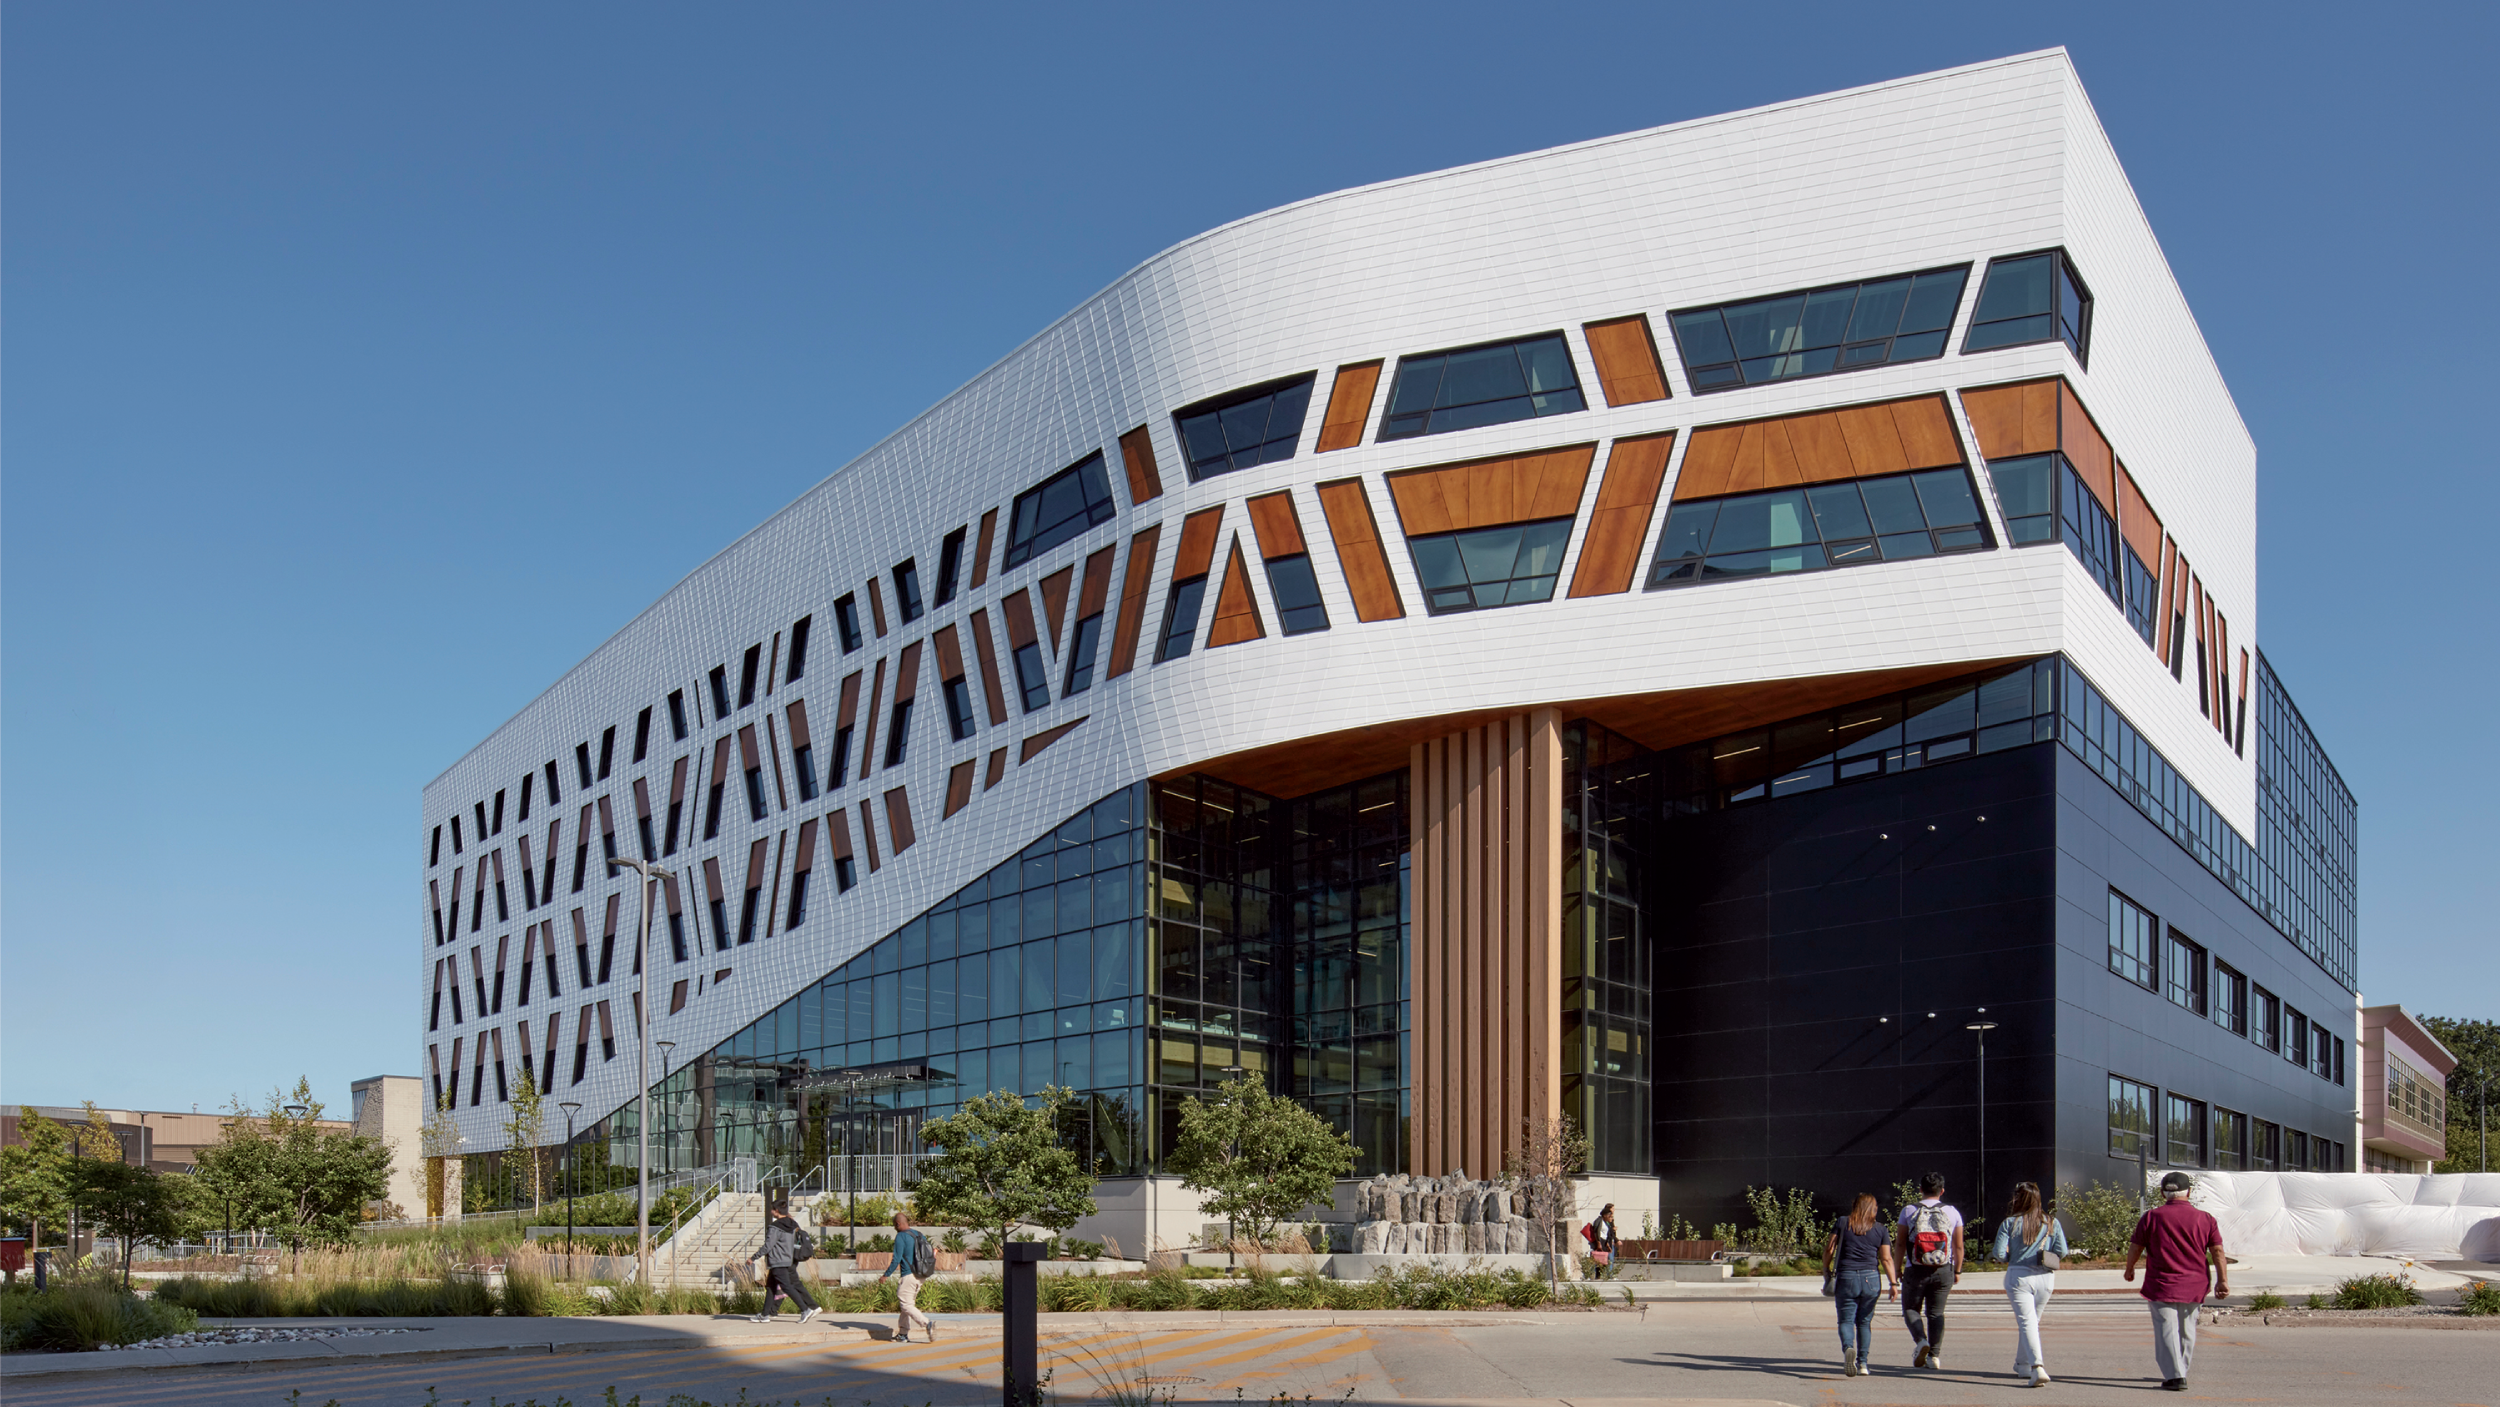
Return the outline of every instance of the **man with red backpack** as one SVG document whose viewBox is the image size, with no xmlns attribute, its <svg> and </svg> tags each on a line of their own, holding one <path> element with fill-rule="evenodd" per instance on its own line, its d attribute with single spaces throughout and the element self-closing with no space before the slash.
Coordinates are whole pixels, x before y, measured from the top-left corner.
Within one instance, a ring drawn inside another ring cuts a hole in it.
<svg viewBox="0 0 2500 1407">
<path fill-rule="evenodd" d="M 1942 1369 L 1941 1344 L 1944 1331 L 1946 1302 L 1964 1261 L 1964 1222 L 1957 1208 L 1942 1201 L 1946 1178 L 1933 1170 L 1920 1179 L 1921 1199 L 1902 1207 L 1896 1218 L 1896 1236 L 1900 1257 L 1900 1299 L 1907 1326 L 1916 1345 L 1912 1366 Z"/>
</svg>

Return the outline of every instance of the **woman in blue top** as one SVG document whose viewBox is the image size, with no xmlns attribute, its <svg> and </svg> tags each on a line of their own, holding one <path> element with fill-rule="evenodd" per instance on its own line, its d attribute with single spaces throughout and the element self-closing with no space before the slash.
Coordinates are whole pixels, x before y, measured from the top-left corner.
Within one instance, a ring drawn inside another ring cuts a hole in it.
<svg viewBox="0 0 2500 1407">
<path fill-rule="evenodd" d="M 1859 1193 L 1849 1214 L 1837 1221 L 1827 1241 L 1825 1260 L 1834 1273 L 1834 1294 L 1845 1376 L 1862 1376 L 1871 1372 L 1872 1322 L 1880 1289 L 1887 1281 L 1897 1287 L 1898 1277 L 1892 1259 L 1889 1228 L 1882 1226 L 1879 1205 L 1873 1194 Z"/>
<path fill-rule="evenodd" d="M 2033 1388 L 2052 1381 L 2044 1363 L 2039 1322 L 2054 1288 L 2054 1270 L 2058 1261 L 2070 1253 L 2065 1233 L 2055 1217 L 2046 1213 L 2036 1183 L 2017 1183 L 2007 1214 L 1996 1232 L 1993 1256 L 2007 1265 L 2003 1284 L 2018 1327 L 2017 1352 L 2013 1371 Z"/>
</svg>

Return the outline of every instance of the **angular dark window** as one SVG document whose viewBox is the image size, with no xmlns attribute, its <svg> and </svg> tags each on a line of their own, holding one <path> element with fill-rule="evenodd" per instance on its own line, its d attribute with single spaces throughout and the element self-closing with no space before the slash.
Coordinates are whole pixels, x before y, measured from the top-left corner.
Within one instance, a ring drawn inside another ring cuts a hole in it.
<svg viewBox="0 0 2500 1407">
<path fill-rule="evenodd" d="M 1992 261 L 1987 270 L 1963 349 L 1965 354 L 1994 348 L 2059 340 L 2066 343 L 2079 361 L 2087 365 L 2092 305 L 2090 294 L 2061 249 Z"/>
<path fill-rule="evenodd" d="M 684 701 L 683 689 L 671 691 L 667 697 L 674 740 L 683 741 L 689 736 L 689 730 Z"/>
<path fill-rule="evenodd" d="M 916 559 L 907 559 L 891 569 L 891 574 L 895 586 L 897 606 L 902 623 L 908 623 L 918 618 L 925 611 Z"/>
<path fill-rule="evenodd" d="M 443 834 L 443 827 L 438 824 L 433 828 L 429 866 L 439 863 Z"/>
<path fill-rule="evenodd" d="M 491 835 L 483 802 L 473 803 L 476 825 L 475 834 L 482 844 Z"/>
<path fill-rule="evenodd" d="M 1098 612 L 1077 622 L 1069 650 L 1067 675 L 1062 690 L 1063 696 L 1080 693 L 1090 688 L 1100 644 L 1103 615 Z"/>
<path fill-rule="evenodd" d="M 586 790 L 594 784 L 588 742 L 577 744 L 576 753 L 577 773 L 581 787 Z"/>
<path fill-rule="evenodd" d="M 1166 618 L 1159 636 L 1155 656 L 1156 663 L 1186 657 L 1191 651 L 1207 578 L 1199 576 L 1173 586 L 1167 604 Z M 1038 654 L 1036 650 L 1034 681 L 1039 679 Z M 1026 693 L 1031 694 L 1033 685 L 1028 684 Z M 1024 674 L 1020 663 L 1019 674 Z"/>
<path fill-rule="evenodd" d="M 806 654 L 813 615 L 802 617 L 792 625 L 790 632 L 788 664 L 784 672 L 784 683 L 794 683 L 803 678 L 806 662 Z"/>
<path fill-rule="evenodd" d="M 1430 614 L 1439 615 L 1544 601 L 1551 597 L 1574 520 L 1565 518 L 1409 538 L 1408 542 Z"/>
<path fill-rule="evenodd" d="M 453 851 L 456 856 L 462 853 L 463 847 L 463 841 L 459 817 L 456 814 L 450 817 L 453 845 Z"/>
<path fill-rule="evenodd" d="M 1265 463 L 1290 459 L 1296 450 L 1316 375 L 1310 372 L 1295 378 L 1214 398 L 1174 413 L 1192 481 Z"/>
<path fill-rule="evenodd" d="M 754 702 L 759 671 L 761 664 L 762 644 L 750 645 L 743 657 L 738 700 L 739 709 L 749 706 Z"/>
<path fill-rule="evenodd" d="M 798 777 L 800 792 L 803 801 L 813 800 L 818 793 L 819 783 L 814 761 L 812 745 L 800 745 L 793 748 L 793 758 Z"/>
<path fill-rule="evenodd" d="M 533 773 L 525 771 L 522 775 L 517 820 L 525 824 L 529 819 L 532 802 L 532 789 L 535 778 Z"/>
<path fill-rule="evenodd" d="M 844 782 L 848 769 L 848 760 L 854 728 L 848 724 L 837 728 L 827 771 L 832 786 L 837 788 Z"/>
<path fill-rule="evenodd" d="M 725 667 L 716 666 L 710 671 L 709 680 L 715 720 L 725 719 L 732 710 L 728 693 Z"/>
<path fill-rule="evenodd" d="M 806 894 L 810 872 L 803 869 L 794 874 L 784 930 L 798 928 L 804 921 Z"/>
<path fill-rule="evenodd" d="M 2108 892 L 2109 929 L 2109 965 L 2112 972 L 2149 991 L 2155 988 L 2154 946 L 2159 922 L 2147 911 L 2113 889 Z"/>
<path fill-rule="evenodd" d="M 597 780 L 606 780 L 611 773 L 616 729 L 612 726 L 603 730 L 600 746 Z"/>
<path fill-rule="evenodd" d="M 953 600 L 957 594 L 968 526 L 959 526 L 943 539 L 933 605 L 944 606 Z"/>
<path fill-rule="evenodd" d="M 1014 499 L 1009 536 L 1003 563 L 1005 568 L 1017 567 L 1037 555 L 1078 537 L 1092 527 L 1110 521 L 1116 513 L 1102 453 L 1098 450 Z"/>
<path fill-rule="evenodd" d="M 502 828 L 505 805 L 505 791 L 499 788 L 494 796 L 491 828 L 489 834 L 500 834 Z"/>
<path fill-rule="evenodd" d="M 762 821 L 768 816 L 765 794 L 762 787 L 763 768 L 759 765 L 745 769 L 744 775 L 747 796 L 750 806 L 751 820 Z"/>
<path fill-rule="evenodd" d="M 1966 265 L 1677 312 L 1671 318 L 1686 374 L 1697 391 L 1710 391 L 1939 357 L 1943 351 L 1970 266 Z"/>
<path fill-rule="evenodd" d="M 863 639 L 856 594 L 852 593 L 839 598 L 835 604 L 836 621 L 842 649 L 846 653 L 854 652 L 862 647 Z"/>
<path fill-rule="evenodd" d="M 1401 359 L 1378 440 L 1386 441 L 1579 411 L 1586 408 L 1566 342 L 1559 333 Z"/>
<path fill-rule="evenodd" d="M 2147 646 L 2155 644 L 2159 588 L 2156 574 L 2131 547 L 2122 542 L 2118 550 L 2122 566 L 2126 616 L 2131 626 Z"/>
<path fill-rule="evenodd" d="M 750 943 L 754 940 L 761 892 L 760 887 L 751 887 L 744 891 L 737 941 L 740 945 Z"/>
<path fill-rule="evenodd" d="M 1992 543 L 1965 470 L 1945 469 L 1675 504 L 1664 529 L 1649 580 L 1652 589 L 1728 578 L 1809 571 L 1987 549 Z"/>
<path fill-rule="evenodd" d="M 976 726 L 971 692 L 966 678 L 960 675 L 943 682 L 943 690 L 948 716 L 951 735 L 957 741 L 969 740 L 974 734 Z"/>
<path fill-rule="evenodd" d="M 907 754 L 910 722 L 915 699 L 906 698 L 895 701 L 891 710 L 887 746 L 883 766 L 890 767 L 901 765 Z"/>
<path fill-rule="evenodd" d="M 2121 549 L 2115 520 L 2063 454 L 2051 453 L 1988 462 L 1989 471 L 2007 520 L 2008 534 L 2018 545 L 2062 539 L 2115 605 L 2125 609 L 2126 589 L 2120 566 Z M 2155 590 L 2146 571 L 2148 605 Z"/>
<path fill-rule="evenodd" d="M 543 771 L 547 786 L 546 803 L 552 807 L 559 803 L 558 771 L 556 761 L 551 759 L 544 764 Z"/>
<path fill-rule="evenodd" d="M 853 858 L 849 856 L 839 856 L 833 861 L 838 892 L 846 892 L 856 884 L 856 868 Z"/>
<path fill-rule="evenodd" d="M 634 747 L 631 761 L 641 763 L 647 757 L 650 728 L 654 709 L 647 706 L 640 710 L 636 726 Z"/>
<path fill-rule="evenodd" d="M 1326 630 L 1329 622 L 1311 561 L 1307 553 L 1267 559 L 1266 571 L 1279 615 L 1281 632 L 1287 636 Z"/>
<path fill-rule="evenodd" d="M 1012 662 L 1017 678 L 1023 710 L 1029 714 L 1046 706 L 1050 700 L 1047 688 L 1046 672 L 1041 647 L 1037 644 L 1029 643 L 1015 649 L 1012 654 Z"/>
<path fill-rule="evenodd" d="M 2208 1010 L 2208 977 L 2205 951 L 2173 928 L 2166 944 L 2163 994 L 2174 1003 L 2199 1016 L 2206 1015 Z"/>
</svg>

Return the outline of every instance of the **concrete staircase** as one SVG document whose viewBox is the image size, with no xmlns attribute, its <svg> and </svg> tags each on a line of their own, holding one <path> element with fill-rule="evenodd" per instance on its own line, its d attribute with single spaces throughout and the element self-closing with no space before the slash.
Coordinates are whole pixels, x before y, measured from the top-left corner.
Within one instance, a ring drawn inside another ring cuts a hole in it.
<svg viewBox="0 0 2500 1407">
<path fill-rule="evenodd" d="M 745 1259 L 761 1245 L 765 1200 L 762 1194 L 723 1191 L 685 1223 L 653 1253 L 653 1277 L 655 1285 L 699 1287 L 718 1290 L 738 1283 L 733 1266 L 743 1270 Z"/>
</svg>

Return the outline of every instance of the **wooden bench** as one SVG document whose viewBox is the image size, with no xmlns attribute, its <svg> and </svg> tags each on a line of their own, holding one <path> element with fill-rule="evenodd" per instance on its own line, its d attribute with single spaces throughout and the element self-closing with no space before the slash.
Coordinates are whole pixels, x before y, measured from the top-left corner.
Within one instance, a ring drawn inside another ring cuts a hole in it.
<svg viewBox="0 0 2500 1407">
<path fill-rule="evenodd" d="M 1651 1260 L 1675 1262 L 1706 1263 L 1715 1261 L 1725 1254 L 1725 1243 L 1718 1240 L 1630 1240 L 1619 1241 L 1619 1261 Z"/>
</svg>

